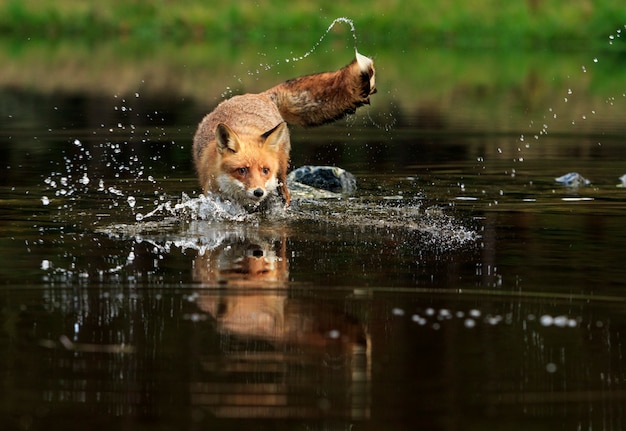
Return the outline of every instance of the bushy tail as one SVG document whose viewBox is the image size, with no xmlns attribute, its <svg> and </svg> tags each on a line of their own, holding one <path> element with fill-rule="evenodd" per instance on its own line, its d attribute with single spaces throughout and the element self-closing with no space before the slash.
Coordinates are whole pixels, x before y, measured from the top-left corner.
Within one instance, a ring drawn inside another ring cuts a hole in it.
<svg viewBox="0 0 626 431">
<path fill-rule="evenodd" d="M 265 92 L 275 103 L 286 122 L 305 126 L 317 126 L 337 120 L 348 114 L 354 113 L 358 107 L 370 103 L 370 96 L 376 92 L 375 81 L 375 70 L 373 60 L 356 52 L 356 59 L 346 66 L 337 71 L 309 75 L 293 79 L 280 84 L 270 89 Z"/>
</svg>

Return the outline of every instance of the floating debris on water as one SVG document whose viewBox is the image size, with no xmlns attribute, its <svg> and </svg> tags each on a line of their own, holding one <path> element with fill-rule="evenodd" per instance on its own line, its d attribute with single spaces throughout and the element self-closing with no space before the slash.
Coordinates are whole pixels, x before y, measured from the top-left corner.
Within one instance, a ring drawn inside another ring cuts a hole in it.
<svg viewBox="0 0 626 431">
<path fill-rule="evenodd" d="M 562 176 L 555 178 L 555 182 L 562 184 L 567 187 L 571 187 L 575 188 L 583 186 L 587 186 L 591 184 L 591 181 L 587 179 L 578 173 L 574 172 L 570 172 Z"/>
</svg>

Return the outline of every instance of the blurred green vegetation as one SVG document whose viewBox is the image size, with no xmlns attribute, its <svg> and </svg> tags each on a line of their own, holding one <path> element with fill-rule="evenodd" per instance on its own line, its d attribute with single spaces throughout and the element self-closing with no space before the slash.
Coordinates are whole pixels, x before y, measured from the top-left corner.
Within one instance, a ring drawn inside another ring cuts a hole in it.
<svg viewBox="0 0 626 431">
<path fill-rule="evenodd" d="M 54 39 L 81 38 L 96 42 L 119 37 L 157 43 L 166 40 L 172 42 L 223 40 L 232 42 L 267 41 L 309 42 L 312 35 L 321 35 L 335 18 L 345 16 L 355 21 L 360 41 L 384 44 L 428 44 L 531 47 L 548 44 L 554 46 L 572 48 L 606 41 L 626 24 L 626 9 L 621 2 L 612 0 L 532 0 L 507 2 L 499 0 L 440 0 L 436 2 L 389 0 L 382 2 L 342 2 L 327 0 L 262 0 L 251 2 L 188 0 L 112 0 L 97 2 L 78 0 L 5 0 L 0 7 L 0 35 L 6 38 Z"/>
<path fill-rule="evenodd" d="M 354 20 L 359 50 L 376 61 L 378 93 L 371 108 L 382 125 L 401 117 L 399 111 L 407 115 L 459 113 L 459 123 L 480 125 L 489 121 L 505 130 L 516 129 L 531 122 L 542 125 L 548 108 L 559 112 L 558 120 L 552 120 L 551 132 L 556 131 L 555 121 L 564 122 L 560 130 L 571 126 L 571 118 L 592 117 L 589 111 L 626 101 L 623 85 L 626 68 L 626 9 L 613 1 L 549 0 L 544 1 L 496 2 L 492 0 L 460 1 L 360 3 L 356 6 L 323 0 L 315 2 L 301 0 L 242 2 L 236 5 L 220 0 L 211 3 L 194 0 L 162 1 L 115 0 L 96 2 L 72 0 L 5 0 L 0 6 L 0 89 L 46 94 L 69 94 L 99 97 L 145 95 L 200 103 L 207 109 L 232 94 L 261 91 L 288 78 L 341 67 L 353 59 L 353 40 L 349 25 L 342 23 L 326 34 L 331 22 L 340 16 Z M 0 111 L 15 112 L 32 108 L 15 98 L 0 103 Z M 620 118 L 622 111 L 613 109 L 603 115 L 604 120 Z M 462 112 L 454 108 L 459 102 L 472 107 Z"/>
</svg>

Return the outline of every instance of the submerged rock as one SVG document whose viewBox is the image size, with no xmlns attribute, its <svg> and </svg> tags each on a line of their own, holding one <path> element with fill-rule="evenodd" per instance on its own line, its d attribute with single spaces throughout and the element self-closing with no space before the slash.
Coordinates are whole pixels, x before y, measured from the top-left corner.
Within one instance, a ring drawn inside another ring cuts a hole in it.
<svg viewBox="0 0 626 431">
<path fill-rule="evenodd" d="M 287 177 L 288 182 L 298 183 L 335 193 L 349 194 L 356 191 L 356 179 L 351 173 L 339 167 L 325 166 L 302 166 L 289 173 Z"/>
<path fill-rule="evenodd" d="M 562 184 L 567 187 L 577 187 L 586 186 L 592 183 L 587 179 L 578 173 L 574 172 L 571 172 L 555 179 L 555 181 Z"/>
</svg>

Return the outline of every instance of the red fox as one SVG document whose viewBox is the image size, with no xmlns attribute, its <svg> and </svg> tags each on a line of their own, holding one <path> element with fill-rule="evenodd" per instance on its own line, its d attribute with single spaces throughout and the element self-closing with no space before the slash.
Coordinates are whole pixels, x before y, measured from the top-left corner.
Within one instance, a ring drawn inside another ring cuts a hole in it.
<svg viewBox="0 0 626 431">
<path fill-rule="evenodd" d="M 356 60 L 337 71 L 314 74 L 289 80 L 258 94 L 247 94 L 236 96 L 222 102 L 200 122 L 193 141 L 193 157 L 196 170 L 204 193 L 213 192 L 249 208 L 257 208 L 271 193 L 278 193 L 288 207 L 291 195 L 287 189 L 286 180 L 291 145 L 287 122 L 306 126 L 316 126 L 331 122 L 356 111 L 358 107 L 370 103 L 370 96 L 376 92 L 374 63 L 371 59 L 356 52 Z"/>
</svg>

